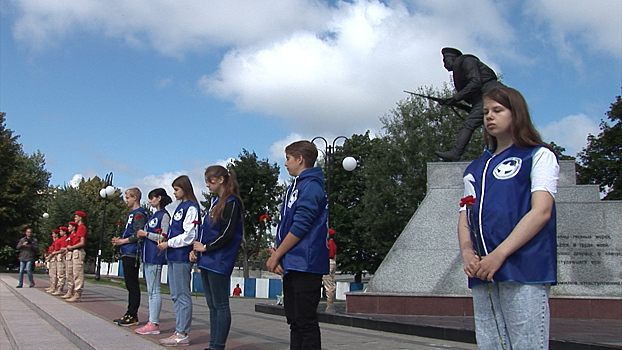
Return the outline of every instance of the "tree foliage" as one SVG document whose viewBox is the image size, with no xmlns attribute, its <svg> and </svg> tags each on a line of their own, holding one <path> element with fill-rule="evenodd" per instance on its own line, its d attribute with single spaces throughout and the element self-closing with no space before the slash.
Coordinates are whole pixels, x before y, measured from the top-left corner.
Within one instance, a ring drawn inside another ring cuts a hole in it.
<svg viewBox="0 0 622 350">
<path fill-rule="evenodd" d="M 39 151 L 29 155 L 24 152 L 18 141 L 19 136 L 13 134 L 12 130 L 6 128 L 5 123 L 6 114 L 2 112 L 0 116 L 0 165 L 0 214 L 0 247 L 4 247 L 0 252 L 0 264 L 6 264 L 15 258 L 15 253 L 13 249 L 26 227 L 31 227 L 37 238 L 42 236 L 37 231 L 45 205 L 49 180 L 51 175 L 45 168 L 45 162 L 44 155 Z"/>
<path fill-rule="evenodd" d="M 606 114 L 611 124 L 604 120 L 601 120 L 600 127 L 601 131 L 598 136 L 589 135 L 587 145 L 578 156 L 582 163 L 578 165 L 578 183 L 598 184 L 602 193 L 606 193 L 604 199 L 617 200 L 622 200 L 622 101 L 621 96 L 616 96 L 616 102 L 612 103 L 610 109 Z"/>
<path fill-rule="evenodd" d="M 278 183 L 280 170 L 277 163 L 271 163 L 266 159 L 258 159 L 256 153 L 244 149 L 239 155 L 239 159 L 234 160 L 231 168 L 235 170 L 239 180 L 241 196 L 245 207 L 244 218 L 246 252 L 249 260 L 265 260 L 265 254 L 261 256 L 271 245 L 273 241 L 270 228 L 277 226 L 278 208 L 283 192 L 283 187 Z M 259 221 L 260 215 L 268 214 L 271 219 L 266 227 Z"/>
<path fill-rule="evenodd" d="M 575 160 L 576 158 L 572 156 L 564 154 L 567 150 L 565 148 L 556 144 L 556 143 L 552 141 L 549 143 L 551 147 L 560 160 Z"/>
</svg>

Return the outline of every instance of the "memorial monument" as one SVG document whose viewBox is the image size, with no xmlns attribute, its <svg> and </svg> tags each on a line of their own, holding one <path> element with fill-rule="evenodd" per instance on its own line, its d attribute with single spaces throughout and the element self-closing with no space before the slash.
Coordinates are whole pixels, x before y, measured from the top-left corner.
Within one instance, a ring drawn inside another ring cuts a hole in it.
<svg viewBox="0 0 622 350">
<path fill-rule="evenodd" d="M 427 163 L 428 186 L 427 195 L 368 284 L 365 292 L 346 294 L 347 313 L 366 313 L 471 316 L 472 312 L 470 291 L 467 287 L 466 276 L 462 270 L 462 260 L 458 246 L 456 229 L 458 213 L 458 204 L 463 194 L 462 174 L 468 163 L 464 162 Z M 598 185 L 576 185 L 574 161 L 560 161 L 560 175 L 556 200 L 557 213 L 558 285 L 551 287 L 551 317 L 622 319 L 622 201 L 604 201 L 600 199 Z"/>
</svg>

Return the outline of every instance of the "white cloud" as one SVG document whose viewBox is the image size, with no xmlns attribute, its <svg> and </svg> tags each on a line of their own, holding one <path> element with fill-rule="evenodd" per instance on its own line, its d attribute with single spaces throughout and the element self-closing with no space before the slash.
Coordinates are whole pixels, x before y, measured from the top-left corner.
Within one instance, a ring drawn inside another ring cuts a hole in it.
<svg viewBox="0 0 622 350">
<path fill-rule="evenodd" d="M 547 33 L 563 55 L 579 57 L 579 48 L 575 46 L 577 42 L 595 52 L 606 53 L 619 58 L 622 54 L 622 33 L 621 29 L 622 1 L 618 0 L 560 0 L 556 1 L 544 0 L 529 0 L 526 5 L 527 13 L 537 19 L 542 26 L 549 27 L 542 33 Z"/>
<path fill-rule="evenodd" d="M 198 85 L 207 92 L 235 102 L 239 108 L 278 116 L 292 123 L 291 129 L 311 134 L 363 132 L 368 129 L 375 131 L 380 127 L 379 117 L 395 106 L 395 102 L 406 97 L 402 90 L 424 85 L 439 85 L 448 78 L 448 73 L 442 68 L 439 42 L 446 42 L 452 35 L 429 19 L 410 16 L 404 7 L 391 8 L 377 1 L 359 1 L 347 5 L 342 2 L 340 8 L 333 11 L 324 32 L 296 31 L 284 40 L 274 42 L 268 46 L 233 49 L 226 54 L 217 72 L 202 77 Z"/>
<path fill-rule="evenodd" d="M 161 79 L 155 82 L 157 83 L 155 84 L 158 89 L 162 89 L 172 84 L 174 80 L 173 77 L 169 77 Z"/>
<path fill-rule="evenodd" d="M 267 39 L 281 36 L 296 28 L 305 27 L 314 28 L 322 25 L 322 19 L 327 8 L 314 1 L 298 0 L 281 1 L 277 0 L 265 0 L 260 2 L 249 0 L 230 1 L 224 0 L 205 1 L 201 0 L 189 0 L 182 3 L 172 0 L 103 0 L 83 1 L 77 0 L 55 1 L 41 1 L 16 0 L 15 3 L 22 15 L 14 26 L 14 35 L 16 39 L 27 42 L 30 47 L 36 50 L 44 49 L 57 43 L 77 30 L 86 29 L 91 32 L 125 40 L 129 45 L 139 47 L 151 46 L 167 56 L 182 56 L 187 51 L 202 51 L 211 46 L 248 45 L 261 43 Z"/>
<path fill-rule="evenodd" d="M 488 59 L 478 42 L 485 42 L 487 47 L 496 47 L 513 34 L 492 0 L 469 5 L 455 0 L 447 4 L 413 3 L 400 1 L 382 2 L 377 0 L 339 1 L 333 7 L 321 1 L 302 0 L 280 1 L 187 1 L 181 6 L 178 2 L 162 0 L 156 1 L 138 0 L 130 2 L 118 0 L 46 2 L 42 7 L 37 2 L 15 0 L 22 14 L 14 26 L 14 37 L 34 48 L 42 48 L 80 31 L 122 39 L 132 46 L 154 48 L 164 55 L 182 57 L 189 52 L 204 52 L 216 48 L 231 48 L 222 60 L 217 72 L 208 72 L 199 82 L 200 86 L 210 93 L 235 102 L 239 109 L 279 116 L 290 123 L 292 131 L 302 130 L 310 134 L 325 134 L 329 131 L 338 134 L 376 130 L 381 126 L 378 119 L 406 95 L 401 91 L 424 85 L 441 85 L 450 75 L 442 68 L 439 43 L 454 44 L 469 52 L 480 52 L 483 60 Z M 473 20 L 485 16 L 487 21 Z M 462 30 L 468 23 L 469 31 Z M 486 61 L 494 68 L 494 62 Z"/>
<path fill-rule="evenodd" d="M 545 142 L 553 141 L 560 146 L 566 148 L 566 155 L 576 156 L 587 144 L 587 138 L 588 134 L 598 135 L 600 131 L 599 122 L 583 114 L 566 116 L 558 121 L 552 122 L 540 128 L 538 128 Z"/>
<path fill-rule="evenodd" d="M 71 178 L 73 179 L 69 180 L 68 184 L 70 187 L 77 188 L 82 180 L 84 178 L 82 174 L 76 174 Z"/>
</svg>

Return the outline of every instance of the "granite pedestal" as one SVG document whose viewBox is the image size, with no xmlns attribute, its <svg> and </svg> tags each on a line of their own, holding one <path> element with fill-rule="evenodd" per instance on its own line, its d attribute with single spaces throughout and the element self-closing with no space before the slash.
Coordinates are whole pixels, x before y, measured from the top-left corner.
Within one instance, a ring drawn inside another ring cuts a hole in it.
<svg viewBox="0 0 622 350">
<path fill-rule="evenodd" d="M 463 195 L 462 174 L 468 163 L 464 162 L 448 163 L 428 163 L 428 193 L 418 209 L 370 281 L 365 291 L 346 295 L 347 313 L 356 313 L 467 316 L 473 315 L 470 291 L 467 287 L 466 277 L 462 270 L 462 261 L 458 247 L 456 230 L 458 215 L 458 204 Z M 558 242 L 558 284 L 552 288 L 550 304 L 552 318 L 589 318 L 622 319 L 622 201 L 602 201 L 599 196 L 598 185 L 576 185 L 574 161 L 560 161 L 561 170 L 556 199 Z"/>
</svg>

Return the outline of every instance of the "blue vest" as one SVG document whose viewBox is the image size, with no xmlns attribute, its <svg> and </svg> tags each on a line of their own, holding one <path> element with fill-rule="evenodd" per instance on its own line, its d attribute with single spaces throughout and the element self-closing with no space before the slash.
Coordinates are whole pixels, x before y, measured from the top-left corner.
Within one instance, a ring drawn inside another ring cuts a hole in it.
<svg viewBox="0 0 622 350">
<path fill-rule="evenodd" d="M 157 243 L 149 239 L 145 238 L 143 245 L 143 251 L 142 258 L 144 263 L 162 265 L 166 265 L 166 256 L 165 252 L 159 251 L 157 247 Z M 152 233 L 156 233 L 156 230 L 161 228 L 162 220 L 163 216 L 168 213 L 165 208 L 156 212 L 145 225 L 145 231 Z"/>
<path fill-rule="evenodd" d="M 139 228 L 134 228 L 134 220 L 137 216 L 141 215 L 145 219 L 147 218 L 147 214 L 145 209 L 141 207 L 133 210 L 128 216 L 127 222 L 123 233 L 122 238 L 127 238 L 133 236 Z M 134 256 L 138 257 L 138 250 L 139 242 L 130 243 L 120 246 L 120 252 L 121 256 Z"/>
<path fill-rule="evenodd" d="M 191 201 L 184 201 L 178 205 L 172 218 L 169 228 L 169 232 L 168 239 L 171 239 L 179 235 L 184 233 L 183 223 L 189 207 L 195 207 L 198 214 L 199 209 L 197 204 Z M 189 254 L 193 249 L 192 244 L 190 245 L 178 248 L 167 248 L 167 254 L 166 259 L 170 262 L 179 262 L 190 263 Z"/>
<path fill-rule="evenodd" d="M 487 255 L 508 237 L 517 224 L 531 208 L 531 174 L 533 155 L 541 147 L 521 148 L 513 145 L 494 157 L 490 152 L 486 151 L 484 155 L 470 164 L 466 169 L 463 178 L 467 191 L 472 193 L 477 199 L 469 216 L 471 228 L 471 239 L 475 249 L 483 256 Z M 556 231 L 556 212 L 554 204 L 551 218 L 533 238 L 507 258 L 493 278 L 494 282 L 513 281 L 523 283 L 556 283 L 557 268 Z M 469 278 L 469 288 L 486 282 L 476 278 Z"/>
<path fill-rule="evenodd" d="M 209 213 L 204 216 L 199 235 L 201 243 L 206 244 L 210 242 L 222 234 L 228 225 L 235 225 L 235 236 L 225 247 L 211 252 L 200 253 L 197 263 L 199 268 L 209 270 L 224 275 L 231 276 L 243 236 L 242 209 L 242 205 L 234 196 L 227 198 L 227 203 L 234 201 L 239 208 L 240 217 L 232 218 L 233 222 L 223 222 L 223 220 L 217 220 L 215 224 L 213 218 L 209 218 Z M 217 200 L 212 204 L 212 208 L 219 201 Z"/>
</svg>

